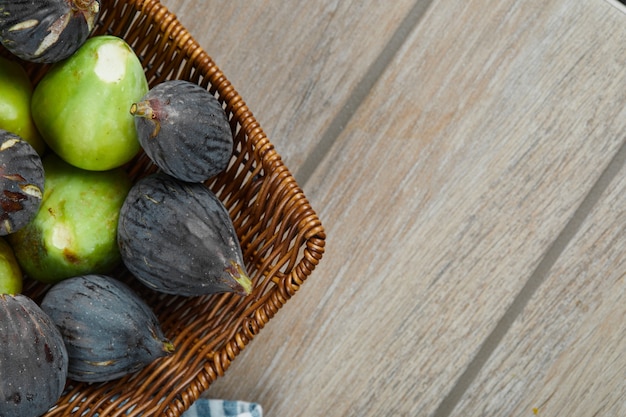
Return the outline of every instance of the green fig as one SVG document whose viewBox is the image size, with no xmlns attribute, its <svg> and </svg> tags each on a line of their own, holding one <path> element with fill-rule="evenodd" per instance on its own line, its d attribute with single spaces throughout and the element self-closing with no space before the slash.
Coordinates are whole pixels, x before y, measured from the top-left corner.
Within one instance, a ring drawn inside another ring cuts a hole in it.
<svg viewBox="0 0 626 417">
<path fill-rule="evenodd" d="M 0 129 L 2 129 L 18 135 L 33 146 L 39 155 L 43 155 L 45 148 L 45 144 L 35 125 L 31 116 L 31 99 L 33 88 L 30 80 L 26 72 L 22 66 L 16 62 L 0 57 Z"/>
<path fill-rule="evenodd" d="M 15 257 L 13 250 L 4 238 L 0 238 L 0 294 L 8 294 L 13 295 L 18 294 L 22 291 L 23 277 L 21 269 Z"/>
<path fill-rule="evenodd" d="M 66 163 L 54 154 L 50 154 L 43 159 L 43 165 L 46 173 L 44 194 L 41 206 L 34 219 L 24 227 L 8 237 L 23 272 L 32 278 L 47 283 L 54 283 L 69 277 L 91 272 L 107 273 L 120 263 L 120 256 L 116 241 L 116 235 L 119 212 L 131 184 L 125 172 L 120 168 L 104 172 L 82 170 Z"/>
<path fill-rule="evenodd" d="M 135 129 L 133 117 L 129 112 L 130 106 L 148 92 L 148 85 L 141 63 L 130 46 L 122 39 L 109 35 L 89 38 L 74 55 L 55 64 L 39 83 L 33 92 L 31 108 L 34 121 L 45 141 L 54 152 L 67 162 L 82 169 L 100 171 L 116 168 L 130 161 L 141 149 Z"/>
</svg>

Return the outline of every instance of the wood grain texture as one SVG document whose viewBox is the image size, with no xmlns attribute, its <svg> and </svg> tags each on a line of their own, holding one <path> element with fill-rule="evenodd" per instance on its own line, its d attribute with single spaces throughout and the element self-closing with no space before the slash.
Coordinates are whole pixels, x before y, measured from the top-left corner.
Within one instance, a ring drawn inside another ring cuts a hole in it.
<svg viewBox="0 0 626 417">
<path fill-rule="evenodd" d="M 626 369 L 626 358 L 623 354 L 626 348 L 626 255 L 624 244 L 626 235 L 626 166 L 620 170 L 554 266 L 549 275 L 533 297 L 451 415 L 457 417 L 497 415 L 580 416 L 626 416 L 626 383 L 624 376 Z"/>
<path fill-rule="evenodd" d="M 287 3 L 276 0 L 254 1 L 237 0 L 225 2 L 180 0 L 166 0 L 161 2 L 172 10 L 224 72 L 246 102 L 287 165 L 294 172 L 318 142 L 372 63 L 385 47 L 400 21 L 414 4 L 413 0 L 396 1 L 392 8 L 386 3 L 372 0 L 360 1 L 294 1 Z"/>
<path fill-rule="evenodd" d="M 256 401 L 263 405 L 267 415 L 330 416 L 432 415 L 478 351 L 624 141 L 626 131 L 625 102 L 626 27 L 623 17 L 604 2 L 532 1 L 441 0 L 434 3 L 351 120 L 304 189 L 328 232 L 327 253 L 310 279 L 205 394 L 210 397 Z M 294 10 L 249 5 L 242 13 L 248 37 L 224 37 L 218 64 L 245 97 L 259 97 L 261 125 L 269 121 L 278 151 L 289 155 L 288 166 L 296 170 L 315 138 L 347 99 L 359 76 L 375 54 L 363 59 L 363 48 L 353 48 L 356 27 L 361 28 L 359 43 L 378 45 L 376 21 L 390 28 L 402 15 L 387 21 L 389 10 L 370 4 L 366 14 L 335 13 L 325 34 L 311 31 L 322 14 L 303 14 L 289 21 Z M 563 319 L 574 334 L 561 333 L 559 343 L 548 336 L 561 319 L 544 322 L 544 314 L 523 316 L 479 380 L 507 386 L 507 352 L 525 359 L 532 347 L 545 356 L 541 362 L 527 360 L 524 377 L 549 388 L 526 391 L 527 397 L 510 406 L 524 416 L 537 407 L 554 416 L 569 397 L 556 385 L 575 381 L 566 372 L 589 373 L 593 355 L 604 355 L 615 364 L 623 343 L 610 332 L 623 333 L 618 291 L 624 276 L 613 270 L 601 291 L 609 300 L 580 299 L 577 291 L 606 268 L 624 268 L 618 259 L 624 244 L 616 228 L 624 214 L 611 216 L 600 232 L 591 225 L 609 208 L 623 203 L 610 191 L 584 228 L 597 242 L 601 265 L 577 263 L 592 272 L 584 279 L 568 268 L 567 260 L 582 253 L 587 242 L 574 240 L 559 271 L 547 281 L 531 304 L 542 310 L 584 315 L 584 323 Z M 211 28 L 207 13 L 193 2 L 167 2 L 194 34 Z M 471 412 L 506 409 L 506 397 L 482 397 L 479 384 L 458 404 Z M 599 381 L 617 379 L 621 372 L 595 366 L 591 391 L 575 385 L 574 394 L 616 398 Z M 247 68 L 231 79 L 230 70 L 255 54 L 262 56 L 259 79 Z M 337 48 L 312 72 L 311 52 Z M 303 6 L 323 10 L 345 10 L 329 1 Z M 516 351 L 524 334 L 534 337 L 537 344 Z M 275 33 L 284 34 L 273 39 L 286 45 L 267 47 Z M 226 17 L 238 21 L 234 7 Z M 282 138 L 301 138 L 297 146 Z M 570 277 L 570 286 L 555 277 Z M 525 392 L 516 386 L 508 395 Z M 332 102 L 320 107 L 321 96 Z M 342 98 L 329 98 L 334 90 Z"/>
</svg>

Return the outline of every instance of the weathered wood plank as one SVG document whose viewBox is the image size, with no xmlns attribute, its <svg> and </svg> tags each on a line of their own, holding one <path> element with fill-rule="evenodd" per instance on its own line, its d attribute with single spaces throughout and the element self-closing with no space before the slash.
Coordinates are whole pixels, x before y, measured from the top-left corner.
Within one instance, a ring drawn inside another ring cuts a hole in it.
<svg viewBox="0 0 626 417">
<path fill-rule="evenodd" d="M 360 108 L 305 188 L 328 230 L 328 252 L 315 274 L 230 367 L 226 375 L 209 388 L 208 396 L 261 402 L 268 415 L 332 416 L 428 415 L 433 413 L 505 311 L 623 141 L 626 130 L 624 81 L 626 27 L 614 11 L 592 2 L 576 3 L 560 0 L 519 2 L 476 0 L 462 2 L 443 0 L 436 2 Z M 355 69 L 336 56 L 326 64 L 340 81 Z M 290 77 L 307 79 L 311 72 L 299 73 L 312 62 L 302 58 L 290 62 Z M 319 112 L 317 100 L 309 100 L 292 113 L 296 119 Z M 269 21 L 263 30 L 272 33 L 278 23 Z M 301 47 L 313 51 L 314 37 Z M 282 124 L 276 132 L 288 132 L 290 127 Z M 292 81 L 293 85 L 307 85 L 307 81 Z M 563 377 L 555 372 L 553 382 Z"/>
<path fill-rule="evenodd" d="M 285 1 L 270 0 L 253 2 L 242 0 L 224 2 L 180 0 L 164 0 L 164 4 L 172 11 L 216 62 L 246 102 L 287 165 L 294 173 L 319 141 L 378 55 L 383 51 L 396 28 L 414 4 L 415 0 L 396 1 L 391 8 L 387 3 L 370 0 L 362 1 Z"/>
<path fill-rule="evenodd" d="M 550 274 L 532 298 L 459 403 L 451 415 L 457 417 L 496 415 L 518 416 L 535 414 L 539 416 L 626 416 L 626 358 L 623 354 L 626 350 L 626 246 L 626 168 L 622 159 L 622 167 L 580 229 L 553 267 Z"/>
</svg>

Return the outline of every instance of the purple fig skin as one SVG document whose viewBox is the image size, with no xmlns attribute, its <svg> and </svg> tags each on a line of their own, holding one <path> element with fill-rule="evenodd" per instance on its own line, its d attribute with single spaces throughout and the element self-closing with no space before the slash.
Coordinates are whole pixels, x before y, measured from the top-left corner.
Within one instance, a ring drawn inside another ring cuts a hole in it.
<svg viewBox="0 0 626 417">
<path fill-rule="evenodd" d="M 203 182 L 225 170 L 233 153 L 233 138 L 227 115 L 218 100 L 205 89 L 193 83 L 182 80 L 172 80 L 160 83 L 154 87 L 138 102 L 131 105 L 130 112 L 135 118 L 135 125 L 139 140 L 145 152 L 158 167 L 169 175 L 186 182 Z"/>
<path fill-rule="evenodd" d="M 62 60 L 73 54 L 85 41 L 92 31 L 100 13 L 100 0 L 0 0 L 0 41 L 5 48 L 18 57 L 27 61 L 39 63 L 54 63 Z"/>
<path fill-rule="evenodd" d="M 5 236 L 14 233 L 28 224 L 36 215 L 41 205 L 44 191 L 44 168 L 39 155 L 31 145 L 20 137 L 0 129 L 0 236 Z"/>
<path fill-rule="evenodd" d="M 104 275 L 88 274 L 67 279 L 53 286 L 43 298 L 41 307 L 49 316 L 59 329 L 67 348 L 69 361 L 68 376 L 72 380 L 86 382 L 101 382 L 113 380 L 138 371 L 159 358 L 167 356 L 174 351 L 174 346 L 164 335 L 157 318 L 150 308 L 129 286 L 114 278 Z"/>
<path fill-rule="evenodd" d="M 29 417 L 41 415 L 56 403 L 62 394 L 66 384 L 68 368 L 68 354 L 61 334 L 51 319 L 34 301 L 22 294 L 12 295 L 0 294 L 0 339 L 2 343 L 0 354 L 0 416 Z"/>
<path fill-rule="evenodd" d="M 118 227 L 118 245 L 125 265 L 138 280 L 153 290 L 176 295 L 195 296 L 217 293 L 230 292 L 246 296 L 252 292 L 252 283 L 245 269 L 240 244 L 227 210 L 211 190 L 203 184 L 182 182 L 161 171 L 138 181 L 130 191 L 120 212 Z"/>
</svg>

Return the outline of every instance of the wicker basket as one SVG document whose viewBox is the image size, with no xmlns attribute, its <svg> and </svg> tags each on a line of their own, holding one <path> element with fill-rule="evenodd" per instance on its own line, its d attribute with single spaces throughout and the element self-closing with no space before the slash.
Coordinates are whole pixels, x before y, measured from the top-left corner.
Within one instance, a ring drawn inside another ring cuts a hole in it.
<svg viewBox="0 0 626 417">
<path fill-rule="evenodd" d="M 157 361 L 140 372 L 112 382 L 92 385 L 69 381 L 66 391 L 55 407 L 45 416 L 180 416 L 218 376 L 222 376 L 234 359 L 297 290 L 319 262 L 324 251 L 325 233 L 320 221 L 295 181 L 241 97 L 211 59 L 173 15 L 156 0 L 104 0 L 100 21 L 94 34 L 111 34 L 125 39 L 141 58 L 150 86 L 167 79 L 186 79 L 207 88 L 222 102 L 229 117 L 235 140 L 235 151 L 227 171 L 208 183 L 229 210 L 242 245 L 247 268 L 254 285 L 253 293 L 246 297 L 228 294 L 188 298 L 155 293 L 141 285 L 122 268 L 115 275 L 132 285 L 150 305 L 161 321 L 164 331 L 177 347 L 175 354 Z M 135 180 L 156 170 L 144 154 L 127 166 L 130 174 Z M 38 302 L 48 287 L 27 280 L 24 292 Z M 35 84 L 46 71 L 48 67 L 24 63 Z M 0 50 L 1 55 L 8 56 L 6 50 Z"/>
</svg>

